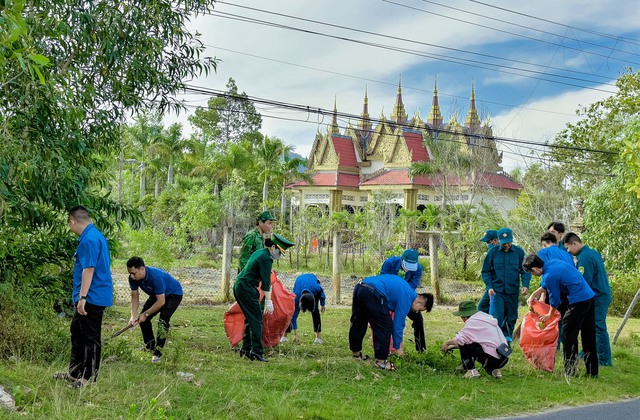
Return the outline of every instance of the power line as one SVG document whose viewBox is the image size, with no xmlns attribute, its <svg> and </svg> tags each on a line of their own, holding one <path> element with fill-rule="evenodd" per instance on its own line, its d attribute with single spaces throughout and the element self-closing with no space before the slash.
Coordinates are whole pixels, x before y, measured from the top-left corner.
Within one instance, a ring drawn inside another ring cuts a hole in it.
<svg viewBox="0 0 640 420">
<path fill-rule="evenodd" d="M 603 83 L 592 80 L 564 75 L 548 74 L 543 72 L 519 67 L 502 65 L 458 57 L 451 57 L 440 54 L 429 53 L 398 47 L 329 34 L 308 29 L 297 28 L 292 26 L 280 24 L 259 19 L 246 17 L 230 13 L 217 11 L 209 13 L 210 15 L 228 19 L 306 33 L 374 47 L 408 54 L 421 57 L 430 58 L 483 69 L 496 71 L 523 77 L 542 80 L 553 83 L 610 93 L 615 93 L 613 91 L 565 82 L 526 74 L 542 75 L 556 78 L 573 80 L 592 84 L 599 83 L 605 85 L 616 86 L 610 83 Z M 505 61 L 518 63 L 518 61 L 501 57 L 458 49 L 391 36 L 368 31 L 360 30 L 338 25 L 296 17 L 291 18 L 318 24 L 381 37 L 457 52 Z M 291 16 L 262 10 L 246 7 L 251 10 L 255 10 L 270 14 L 281 15 L 287 17 Z M 519 61 L 527 66 L 540 67 L 540 65 Z M 587 73 L 583 73 L 593 77 L 604 77 Z M 514 71 L 499 70 L 501 69 L 509 69 Z M 555 68 L 560 71 L 567 70 Z"/>
<path fill-rule="evenodd" d="M 185 91 L 187 91 L 221 97 L 228 99 L 243 101 L 249 101 L 254 103 L 270 105 L 285 109 L 289 109 L 307 113 L 308 114 L 316 114 L 324 117 L 328 116 L 333 117 L 361 119 L 358 115 L 324 109 L 320 107 L 290 103 L 248 96 L 232 95 L 223 91 L 190 85 L 186 85 Z M 580 147 L 534 142 L 536 141 L 496 136 L 489 136 L 494 140 L 503 142 L 516 144 L 576 151 L 608 155 L 617 155 L 617 152 Z M 379 124 L 388 123 L 407 129 L 415 129 L 406 123 L 397 123 L 375 118 L 369 118 L 370 122 Z M 461 134 L 453 130 L 438 128 L 432 128 L 431 131 L 438 133 L 446 133 L 456 135 Z M 464 133 L 465 136 L 472 138 L 486 138 L 487 136 L 471 133 Z"/>
<path fill-rule="evenodd" d="M 442 17 L 448 19 L 504 33 L 531 40 L 556 46 L 561 46 L 568 49 L 572 49 L 581 52 L 585 52 L 580 49 L 524 35 L 492 27 L 437 13 L 405 5 L 388 0 L 381 0 L 384 2 L 404 7 Z M 549 35 L 563 38 L 564 36 L 535 27 L 528 26 L 490 16 L 468 11 L 463 9 L 428 0 L 421 0 L 422 2 L 431 4 L 463 13 L 472 15 L 475 17 L 480 17 L 498 22 Z M 637 56 L 637 54 L 588 41 L 582 40 L 578 41 L 598 47 L 631 55 Z M 606 36 L 617 40 L 619 37 L 610 36 Z M 508 10 L 503 8 L 493 7 L 502 10 Z M 532 16 L 526 15 L 534 19 L 539 19 Z M 563 24 L 568 29 L 574 29 Z M 593 53 L 596 56 L 601 54 Z M 591 52 L 586 52 L 590 54 Z"/>
<path fill-rule="evenodd" d="M 587 33 L 616 40 L 625 40 L 625 41 L 636 45 L 640 45 L 640 41 L 633 39 L 625 37 L 607 34 L 589 29 L 572 26 L 561 23 L 544 18 L 539 17 L 520 12 L 475 0 L 467 0 L 490 8 L 505 11 L 514 14 L 545 22 L 553 24 L 564 27 L 570 29 L 576 30 Z"/>
<path fill-rule="evenodd" d="M 260 59 L 288 65 L 296 67 L 308 69 L 324 73 L 336 75 L 379 84 L 387 86 L 397 86 L 397 83 L 393 83 L 367 78 L 340 72 L 303 65 L 275 59 L 253 54 L 208 44 L 203 44 L 206 46 L 211 48 L 234 53 Z M 499 102 L 484 100 L 478 100 L 483 103 L 498 105 L 513 108 L 517 108 L 556 115 L 575 116 L 575 113 L 565 113 L 536 108 L 516 106 L 516 105 Z M 432 94 L 431 90 L 413 87 L 408 85 L 402 85 L 403 89 Z M 470 98 L 445 93 L 439 90 L 437 95 L 451 97 L 457 99 L 462 99 L 467 100 Z"/>
<path fill-rule="evenodd" d="M 603 89 L 572 83 L 529 75 L 524 73 L 529 73 L 547 75 L 543 72 L 501 65 L 474 60 L 446 56 L 438 54 L 429 53 L 425 53 L 414 50 L 386 45 L 339 36 L 298 28 L 262 21 L 258 19 L 246 18 L 236 15 L 226 13 L 214 12 L 212 15 L 233 20 L 259 24 L 311 34 L 345 41 L 387 50 L 399 52 L 421 57 L 430 58 L 462 65 L 514 75 L 527 78 L 536 79 L 558 84 L 614 94 L 615 91 Z M 568 79 L 590 83 L 599 83 L 592 80 L 582 79 L 569 76 L 565 76 L 550 74 L 549 77 L 555 77 L 561 79 Z M 603 83 L 605 85 L 615 87 L 615 84 Z M 502 69 L 511 69 L 516 71 L 499 70 Z"/>
<path fill-rule="evenodd" d="M 533 160 L 544 163 L 553 162 L 559 164 L 575 164 L 575 161 L 568 161 L 536 155 L 525 155 L 512 149 L 510 145 L 504 143 L 492 136 L 490 137 L 507 149 L 499 152 L 512 156 L 514 160 L 519 162 L 528 167 L 527 160 Z M 261 111 L 261 117 L 276 120 L 314 124 L 329 126 L 330 123 L 309 121 L 309 119 L 292 118 L 266 114 Z M 613 177 L 608 173 L 598 173 L 578 171 L 574 168 L 572 173 L 597 177 Z M 465 141 L 454 140 L 450 138 L 444 139 L 441 138 L 439 141 L 444 141 L 461 145 L 468 145 Z M 540 148 L 524 145 L 516 145 L 520 148 L 528 149 L 532 152 L 543 152 Z M 350 127 L 351 123 L 341 118 L 337 120 L 343 123 L 337 126 L 344 130 Z M 472 147 L 477 147 L 485 149 L 489 149 L 491 147 L 477 144 Z M 234 110 L 233 112 L 241 114 L 247 113 L 241 110 Z M 187 105 L 187 107 L 196 109 L 201 107 L 193 105 Z M 400 137 L 400 134 L 386 134 L 390 136 Z M 221 111 L 225 108 L 206 108 Z M 260 106 L 255 108 L 259 110 Z"/>
</svg>

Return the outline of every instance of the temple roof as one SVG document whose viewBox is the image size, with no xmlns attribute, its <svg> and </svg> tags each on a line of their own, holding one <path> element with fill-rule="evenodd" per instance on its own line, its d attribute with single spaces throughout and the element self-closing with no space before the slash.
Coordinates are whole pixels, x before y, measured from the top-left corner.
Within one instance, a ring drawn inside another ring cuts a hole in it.
<svg viewBox="0 0 640 420">
<path fill-rule="evenodd" d="M 443 175 L 420 176 L 410 177 L 408 169 L 398 169 L 396 170 L 385 170 L 375 174 L 360 184 L 362 186 L 387 185 L 406 185 L 429 186 L 437 186 L 442 185 Z M 446 180 L 447 184 L 451 186 L 470 186 L 474 184 L 480 187 L 487 187 L 514 190 L 522 190 L 522 185 L 512 180 L 504 174 L 500 173 L 478 173 L 474 182 L 468 177 L 461 177 L 454 175 L 447 175 Z"/>
<path fill-rule="evenodd" d="M 404 130 L 403 134 L 408 148 L 411 153 L 411 162 L 428 162 L 431 160 L 427 150 L 423 142 L 423 137 L 421 132 L 416 131 Z"/>
<path fill-rule="evenodd" d="M 339 158 L 339 166 L 345 167 L 356 168 L 357 160 L 352 138 L 347 136 L 343 136 L 334 134 L 330 137 L 336 154 Z"/>
<path fill-rule="evenodd" d="M 338 172 L 331 171 L 333 172 L 318 172 L 312 175 L 313 184 L 311 184 L 305 181 L 297 181 L 286 186 L 288 188 L 308 186 L 331 187 L 335 186 L 348 187 L 358 187 L 360 184 L 360 180 L 359 175 Z"/>
</svg>

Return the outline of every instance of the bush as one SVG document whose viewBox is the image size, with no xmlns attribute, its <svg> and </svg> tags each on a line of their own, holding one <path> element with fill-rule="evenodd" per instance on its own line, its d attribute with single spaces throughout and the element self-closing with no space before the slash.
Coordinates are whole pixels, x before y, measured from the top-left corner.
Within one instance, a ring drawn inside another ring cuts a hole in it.
<svg viewBox="0 0 640 420">
<path fill-rule="evenodd" d="M 6 359 L 12 356 L 17 356 L 22 358 L 44 360 L 50 362 L 58 358 L 60 354 L 68 353 L 69 341 L 68 323 L 63 321 L 54 310 L 51 299 L 39 295 L 30 289 L 3 282 L 0 286 L 0 332 L 0 359 Z"/>
<path fill-rule="evenodd" d="M 625 314 L 635 295 L 640 287 L 640 273 L 637 269 L 632 271 L 624 273 L 619 272 L 611 273 L 609 275 L 613 299 L 609 309 L 610 315 L 622 316 Z M 638 302 L 635 307 L 631 315 L 636 318 L 640 317 L 640 302 Z"/>
</svg>

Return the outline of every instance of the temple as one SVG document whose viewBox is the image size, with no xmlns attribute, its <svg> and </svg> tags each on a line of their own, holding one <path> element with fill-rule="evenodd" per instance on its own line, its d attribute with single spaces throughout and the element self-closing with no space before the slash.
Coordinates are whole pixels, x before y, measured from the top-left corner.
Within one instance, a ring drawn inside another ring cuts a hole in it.
<svg viewBox="0 0 640 420">
<path fill-rule="evenodd" d="M 294 193 L 293 204 L 301 208 L 316 206 L 327 213 L 345 210 L 352 212 L 360 211 L 375 191 L 388 191 L 387 195 L 397 206 L 410 210 L 422 210 L 428 205 L 446 206 L 460 204 L 485 204 L 504 214 L 515 207 L 517 198 L 522 186 L 501 170 L 502 154 L 498 152 L 489 119 L 481 121 L 476 108 L 475 90 L 472 83 L 469 109 L 462 125 L 455 113 L 449 122 L 444 122 L 438 99 L 437 83 L 435 83 L 431 107 L 427 119 L 422 121 L 418 110 L 411 119 L 406 113 L 402 95 L 402 86 L 399 82 L 393 111 L 388 118 L 383 114 L 373 122 L 369 114 L 368 93 L 365 89 L 363 109 L 356 126 L 349 122 L 342 133 L 338 124 L 337 103 L 334 104 L 333 118 L 325 133 L 317 132 L 308 161 L 308 172 L 313 182 L 299 181 L 288 186 Z M 412 166 L 426 168 L 421 172 L 412 172 Z"/>
</svg>

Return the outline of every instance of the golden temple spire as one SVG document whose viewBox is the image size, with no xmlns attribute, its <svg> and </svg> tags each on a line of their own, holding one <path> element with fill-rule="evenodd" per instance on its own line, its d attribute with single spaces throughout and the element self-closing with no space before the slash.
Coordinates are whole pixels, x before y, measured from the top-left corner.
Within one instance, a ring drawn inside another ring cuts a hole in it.
<svg viewBox="0 0 640 420">
<path fill-rule="evenodd" d="M 334 106 L 332 123 L 330 132 L 333 134 L 338 134 L 340 133 L 338 124 L 337 119 L 337 94 L 334 100 Z"/>
<path fill-rule="evenodd" d="M 427 122 L 434 128 L 437 128 L 441 126 L 443 121 L 443 117 L 439 105 L 437 85 L 437 78 L 434 83 L 434 90 L 431 108 L 427 118 Z"/>
<path fill-rule="evenodd" d="M 407 122 L 408 117 L 405 111 L 404 105 L 402 100 L 402 96 L 401 77 L 398 84 L 397 96 L 393 111 L 391 115 L 391 120 L 398 124 L 403 124 Z"/>
<path fill-rule="evenodd" d="M 480 120 L 476 109 L 475 98 L 475 93 L 474 82 L 472 82 L 472 86 L 470 100 L 470 108 L 468 112 L 465 120 L 465 124 L 472 134 L 480 127 Z"/>
</svg>

